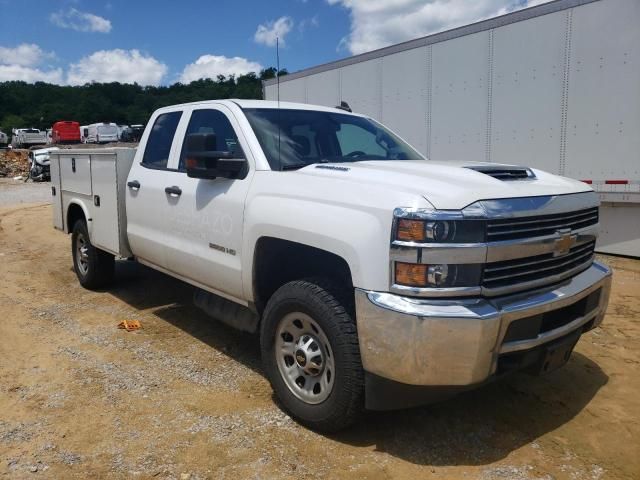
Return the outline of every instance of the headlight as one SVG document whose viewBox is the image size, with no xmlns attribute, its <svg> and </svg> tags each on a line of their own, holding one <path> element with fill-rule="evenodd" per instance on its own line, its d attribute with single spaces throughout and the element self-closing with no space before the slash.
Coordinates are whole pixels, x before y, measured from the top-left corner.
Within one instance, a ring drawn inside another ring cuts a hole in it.
<svg viewBox="0 0 640 480">
<path fill-rule="evenodd" d="M 395 276 L 394 283 L 403 286 L 422 288 L 437 288 L 468 287 L 477 286 L 480 284 L 482 264 L 468 264 L 464 265 L 450 264 L 418 264 L 402 262 L 395 262 Z"/>
<path fill-rule="evenodd" d="M 395 239 L 401 241 L 417 243 L 481 243 L 485 241 L 485 221 L 481 220 L 422 220 L 399 218 L 396 224 Z"/>
</svg>

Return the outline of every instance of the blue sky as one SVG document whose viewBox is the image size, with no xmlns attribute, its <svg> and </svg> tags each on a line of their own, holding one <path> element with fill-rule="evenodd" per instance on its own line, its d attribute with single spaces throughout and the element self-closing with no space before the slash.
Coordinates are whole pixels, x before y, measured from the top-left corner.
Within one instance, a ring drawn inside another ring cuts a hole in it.
<svg viewBox="0 0 640 480">
<path fill-rule="evenodd" d="M 53 83 L 81 84 L 90 81 L 117 81 L 146 84 L 166 84 L 222 74 L 241 73 L 275 65 L 274 37 L 281 37 L 281 67 L 293 71 L 472 22 L 541 2 L 537 0 L 265 0 L 261 1 L 125 0 L 0 0 L 1 27 L 0 32 L 0 80 L 49 81 Z"/>
</svg>

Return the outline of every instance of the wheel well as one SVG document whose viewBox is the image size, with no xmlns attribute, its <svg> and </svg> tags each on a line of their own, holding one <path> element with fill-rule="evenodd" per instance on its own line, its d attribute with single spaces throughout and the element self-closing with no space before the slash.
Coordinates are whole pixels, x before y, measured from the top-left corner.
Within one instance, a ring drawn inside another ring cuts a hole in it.
<svg viewBox="0 0 640 480">
<path fill-rule="evenodd" d="M 84 220 L 86 223 L 86 218 L 83 209 L 77 204 L 71 204 L 67 211 L 67 224 L 68 232 L 71 233 L 72 229 L 77 220 Z"/>
<path fill-rule="evenodd" d="M 281 286 L 290 281 L 313 277 L 323 277 L 334 281 L 346 288 L 353 288 L 351 272 L 347 263 L 342 257 L 330 252 L 306 245 L 281 239 L 269 237 L 263 237 L 258 240 L 254 254 L 254 270 L 253 275 L 254 297 L 255 304 L 259 312 L 263 310 L 271 295 Z"/>
</svg>

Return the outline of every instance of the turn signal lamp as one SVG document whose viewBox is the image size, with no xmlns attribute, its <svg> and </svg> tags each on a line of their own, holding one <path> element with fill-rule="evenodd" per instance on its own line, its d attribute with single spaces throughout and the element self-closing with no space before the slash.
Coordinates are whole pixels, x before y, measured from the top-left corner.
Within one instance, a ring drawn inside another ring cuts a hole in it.
<svg viewBox="0 0 640 480">
<path fill-rule="evenodd" d="M 425 225 L 423 221 L 419 220 L 399 219 L 397 227 L 397 239 L 402 241 L 413 242 L 424 242 L 426 238 L 425 229 Z"/>
<path fill-rule="evenodd" d="M 416 264 L 400 262 L 395 262 L 395 283 L 401 285 L 415 287 L 427 287 L 427 281 L 428 265 L 424 264 Z"/>
</svg>

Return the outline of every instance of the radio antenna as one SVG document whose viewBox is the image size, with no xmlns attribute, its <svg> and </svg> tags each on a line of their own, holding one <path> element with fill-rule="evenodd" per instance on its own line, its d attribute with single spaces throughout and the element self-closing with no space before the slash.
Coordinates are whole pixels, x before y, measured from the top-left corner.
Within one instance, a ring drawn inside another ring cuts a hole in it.
<svg viewBox="0 0 640 480">
<path fill-rule="evenodd" d="M 277 84 L 277 93 L 278 109 L 280 106 L 280 98 L 279 77 L 280 68 L 279 55 L 279 37 L 277 37 L 276 40 L 276 56 L 277 70 L 276 74 Z"/>
<path fill-rule="evenodd" d="M 280 103 L 280 87 L 279 80 L 280 72 L 279 49 L 279 37 L 276 37 L 276 56 L 277 70 L 276 74 L 277 86 L 277 98 L 278 120 L 278 162 L 282 170 L 281 155 L 281 126 Z"/>
</svg>

